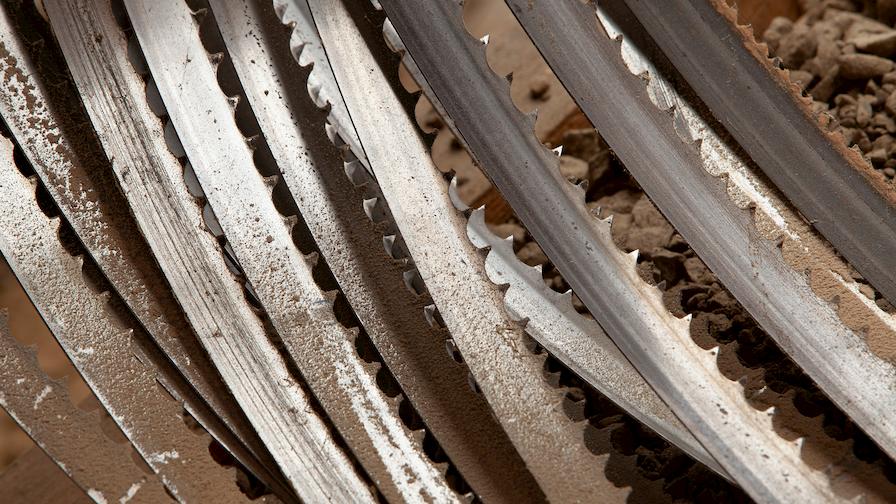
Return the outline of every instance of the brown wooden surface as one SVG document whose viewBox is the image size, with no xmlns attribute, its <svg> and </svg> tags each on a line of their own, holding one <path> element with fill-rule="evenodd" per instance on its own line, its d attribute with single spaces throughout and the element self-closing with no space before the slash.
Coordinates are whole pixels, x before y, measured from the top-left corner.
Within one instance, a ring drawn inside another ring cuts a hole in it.
<svg viewBox="0 0 896 504">
<path fill-rule="evenodd" d="M 0 476 L 0 502 L 9 504 L 30 503 L 85 504 L 93 501 L 41 450 L 34 446 L 7 468 Z"/>
</svg>

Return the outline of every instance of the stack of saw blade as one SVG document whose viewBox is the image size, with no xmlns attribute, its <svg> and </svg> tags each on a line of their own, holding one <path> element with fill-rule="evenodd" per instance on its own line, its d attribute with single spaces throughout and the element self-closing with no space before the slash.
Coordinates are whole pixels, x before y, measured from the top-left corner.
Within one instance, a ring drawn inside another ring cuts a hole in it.
<svg viewBox="0 0 896 504">
<path fill-rule="evenodd" d="M 885 352 L 896 340 L 896 320 L 880 300 L 893 299 L 895 195 L 809 105 L 722 0 L 608 1 L 280 0 L 9 0 L 0 6 L 0 254 L 92 396 L 82 401 L 17 339 L 14 310 L 0 322 L 0 405 L 38 446 L 0 475 L 3 502 L 542 502 L 703 501 L 750 502 L 889 501 L 896 495 L 896 370 Z M 644 251 L 627 246 L 613 215 L 624 215 L 625 230 L 669 229 L 661 245 Z M 620 186 L 638 202 L 625 206 L 587 183 Z M 586 138 L 604 153 L 586 162 L 571 157 Z M 563 154 L 562 138 L 580 139 Z"/>
</svg>

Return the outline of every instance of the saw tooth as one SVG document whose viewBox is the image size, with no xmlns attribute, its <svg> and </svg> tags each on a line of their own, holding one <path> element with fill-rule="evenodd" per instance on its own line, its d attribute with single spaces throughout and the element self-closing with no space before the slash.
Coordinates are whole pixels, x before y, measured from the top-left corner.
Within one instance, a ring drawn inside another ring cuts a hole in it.
<svg viewBox="0 0 896 504">
<path fill-rule="evenodd" d="M 316 267 L 319 260 L 319 256 L 318 252 L 314 251 L 309 253 L 304 256 L 304 258 L 309 267 L 312 268 Z"/>
<path fill-rule="evenodd" d="M 276 186 L 280 180 L 280 175 L 270 175 L 272 176 L 263 177 L 263 182 L 268 192 L 269 196 L 272 194 Z M 289 226 L 291 230 L 292 225 Z"/>
<path fill-rule="evenodd" d="M 369 176 L 360 161 L 356 159 L 350 162 L 344 164 L 344 168 L 346 175 L 353 185 L 357 187 L 363 186 L 369 182 Z"/>
<path fill-rule="evenodd" d="M 216 70 L 224 60 L 225 54 L 222 52 L 218 52 L 214 53 L 210 53 L 206 55 L 213 66 Z M 235 105 L 231 108 L 235 109 Z"/>
<path fill-rule="evenodd" d="M 419 430 L 412 431 L 411 435 L 414 441 L 418 446 L 422 446 L 426 435 L 426 431 L 421 429 Z M 444 469 L 440 468 L 438 464 L 434 464 L 438 471 L 444 474 Z"/>
<path fill-rule="evenodd" d="M 190 13 L 196 23 L 196 27 L 198 28 L 202 21 L 208 13 L 208 8 L 200 8 L 193 11 L 192 9 Z"/>
<path fill-rule="evenodd" d="M 464 360 L 462 355 L 454 340 L 450 338 L 445 340 L 445 347 L 448 354 L 453 360 L 460 364 L 464 364 Z"/>
<path fill-rule="evenodd" d="M 468 384 L 471 390 L 478 395 L 482 395 L 482 391 L 472 373 L 468 373 L 467 376 L 468 380 Z"/>
<path fill-rule="evenodd" d="M 238 106 L 239 106 L 240 102 L 240 97 L 239 95 L 236 95 L 232 96 L 227 96 L 226 100 L 232 111 L 235 113 Z"/>
<path fill-rule="evenodd" d="M 364 199 L 363 206 L 365 213 L 371 221 L 375 223 L 382 222 L 384 216 L 382 212 L 382 208 L 378 206 L 379 199 L 376 197 L 371 197 L 373 198 Z"/>
<path fill-rule="evenodd" d="M 449 197 L 455 209 L 461 212 L 467 212 L 470 208 L 462 199 L 459 194 L 458 189 L 458 180 L 456 175 L 451 177 L 448 190 Z"/>
<path fill-rule="evenodd" d="M 252 152 L 256 151 L 261 142 L 263 142 L 260 134 L 257 134 L 246 137 L 245 140 L 247 145 Z"/>
<path fill-rule="evenodd" d="M 428 324 L 434 328 L 439 325 L 436 320 L 437 310 L 436 306 L 433 304 L 429 304 L 424 307 L 424 314 Z"/>
<path fill-rule="evenodd" d="M 471 212 L 468 217 L 467 230 L 468 238 L 474 246 L 480 249 L 487 249 L 493 245 L 486 238 L 486 233 L 490 233 L 485 222 L 485 206 L 483 205 Z"/>
<path fill-rule="evenodd" d="M 383 243 L 385 251 L 391 258 L 397 259 L 393 253 L 393 248 L 395 245 L 396 235 L 392 234 L 388 235 L 383 235 Z"/>
<path fill-rule="evenodd" d="M 403 279 L 408 290 L 420 296 L 426 290 L 421 277 L 416 269 L 411 270 L 408 270 L 403 273 Z"/>
</svg>

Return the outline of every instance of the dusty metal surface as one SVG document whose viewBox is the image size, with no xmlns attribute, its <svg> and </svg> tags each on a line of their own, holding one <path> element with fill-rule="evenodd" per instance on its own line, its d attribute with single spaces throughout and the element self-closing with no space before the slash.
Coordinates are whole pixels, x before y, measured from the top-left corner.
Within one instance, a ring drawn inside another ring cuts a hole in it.
<svg viewBox="0 0 896 504">
<path fill-rule="evenodd" d="M 369 165 L 342 97 L 313 21 L 309 7 L 305 0 L 273 0 L 273 5 L 279 18 L 285 23 L 291 25 L 293 41 L 291 48 L 292 54 L 302 67 L 313 63 L 317 71 L 308 77 L 306 84 L 307 93 L 318 107 L 327 108 L 327 121 L 363 166 L 369 171 Z"/>
<path fill-rule="evenodd" d="M 646 191 L 694 249 L 775 340 L 832 399 L 889 453 L 896 451 L 896 399 L 891 392 L 896 388 L 896 372 L 892 365 L 876 357 L 864 343 L 862 333 L 853 331 L 839 319 L 836 310 L 812 290 L 809 279 L 788 264 L 775 241 L 767 240 L 744 205 L 731 200 L 726 183 L 721 183 L 711 172 L 731 172 L 739 158 L 710 127 L 662 74 L 629 44 L 626 53 L 632 68 L 626 68 L 619 52 L 619 43 L 609 38 L 595 22 L 591 8 L 570 2 L 553 6 L 548 14 L 543 6 L 529 8 L 523 2 L 509 1 L 518 17 L 579 104 Z M 699 130 L 704 135 L 700 144 L 691 144 L 689 130 Z M 651 141 L 634 143 L 629 132 L 636 130 Z M 604 16 L 604 26 L 613 27 L 610 16 Z M 650 68 L 648 81 L 640 78 L 646 68 Z M 604 83 L 599 89 L 592 85 L 597 81 Z"/>
<path fill-rule="evenodd" d="M 613 487 L 602 473 L 603 456 L 594 456 L 582 443 L 584 426 L 571 423 L 559 407 L 561 396 L 547 385 L 541 375 L 541 358 L 531 354 L 525 346 L 521 329 L 504 311 L 500 297 L 486 277 L 482 258 L 465 237 L 463 220 L 449 201 L 444 181 L 433 166 L 410 118 L 406 115 L 389 83 L 354 26 L 351 15 L 340 2 L 310 2 L 314 19 L 349 111 L 380 187 L 418 269 L 444 320 L 480 389 L 548 498 L 560 501 L 580 501 L 599 494 L 611 498 L 621 498 L 628 490 Z"/>
<path fill-rule="evenodd" d="M 318 53 L 304 54 L 311 42 L 305 43 L 303 31 L 282 29 L 271 5 L 248 2 L 215 2 L 211 6 L 245 93 L 289 189 L 325 260 L 361 323 L 417 412 L 475 493 L 488 502 L 517 502 L 537 500 L 540 490 L 488 408 L 487 403 L 468 386 L 466 368 L 451 359 L 445 349 L 447 333 L 427 323 L 424 311 L 429 299 L 406 290 L 403 273 L 412 268 L 407 259 L 396 260 L 400 247 L 394 243 L 389 253 L 384 246 L 384 233 L 395 239 L 393 225 L 372 224 L 360 203 L 375 192 L 375 183 L 357 169 L 357 160 L 344 170 L 355 168 L 354 180 L 364 175 L 365 188 L 356 188 L 345 175 L 339 151 L 330 145 L 323 127 L 328 119 L 298 86 L 310 72 L 299 67 L 289 51 L 290 32 L 294 55 L 304 43 L 300 60 L 314 66 L 311 75 L 327 71 L 329 66 L 318 65 Z"/>
<path fill-rule="evenodd" d="M 4 7 L 0 12 L 0 42 L 3 54 L 0 65 L 4 78 L 0 80 L 0 115 L 33 168 L 97 265 L 140 322 L 177 368 L 169 365 L 159 369 L 161 373 L 171 373 L 168 384 L 180 382 L 182 373 L 196 393 L 187 393 L 186 387 L 176 386 L 189 412 L 251 471 L 282 494 L 286 484 L 260 440 L 224 386 L 218 373 L 195 338 L 130 215 L 125 198 L 121 194 L 88 125 L 79 121 L 78 96 L 69 85 L 48 84 L 41 76 L 41 67 L 63 71 L 62 62 L 47 50 L 35 54 L 21 37 L 24 29 L 37 30 Z"/>
<path fill-rule="evenodd" d="M 370 492 L 309 402 L 307 394 L 291 375 L 284 360 L 268 338 L 261 322 L 243 298 L 242 288 L 230 274 L 212 236 L 205 231 L 200 211 L 184 185 L 182 169 L 165 144 L 161 125 L 145 101 L 144 85 L 127 60 L 127 44 L 107 4 L 74 1 L 48 4 L 50 18 L 74 78 L 84 96 L 85 104 L 140 228 L 196 334 L 228 386 L 299 496 L 309 500 L 370 501 Z M 208 58 L 204 51 L 194 56 Z"/>
<path fill-rule="evenodd" d="M 376 384 L 377 366 L 364 362 L 355 348 L 356 333 L 338 322 L 333 311 L 334 294 L 321 291 L 311 273 L 316 258 L 303 256 L 292 242 L 291 227 L 276 209 L 268 187 L 254 165 L 252 151 L 234 122 L 233 109 L 217 83 L 215 69 L 208 58 L 194 57 L 204 49 L 190 11 L 182 1 L 151 5 L 128 1 L 132 23 L 160 93 L 196 175 L 247 278 L 303 376 L 331 420 L 381 492 L 391 501 L 409 501 L 419 498 L 436 502 L 454 502 L 460 499 L 448 486 L 441 471 L 424 455 L 421 444 L 402 423 L 398 415 L 398 401 L 389 400 Z M 217 13 L 227 14 L 222 3 L 211 2 Z M 194 114 L 204 108 L 206 114 Z"/>
<path fill-rule="evenodd" d="M 487 251 L 486 271 L 494 284 L 508 286 L 504 301 L 509 313 L 518 320 L 526 320 L 525 331 L 577 374 L 628 412 L 694 457 L 721 474 L 725 472 L 687 430 L 632 366 L 597 323 L 579 315 L 571 304 L 571 291 L 564 294 L 556 293 L 545 285 L 540 270 L 524 264 L 514 255 L 510 239 L 503 240 L 495 236 L 485 225 L 485 208 L 472 211 L 467 228 L 467 235 L 476 247 Z M 421 87 L 422 92 L 437 111 L 444 115 L 444 109 L 409 54 L 388 19 L 383 29 L 386 40 L 394 51 L 404 54 L 403 63 Z M 456 193 L 451 200 L 459 211 L 469 210 Z M 447 118 L 445 123 L 458 137 L 462 138 L 453 121 Z M 452 181 L 449 191 L 456 191 L 456 179 Z"/>
<path fill-rule="evenodd" d="M 561 294 L 550 289 L 543 280 L 540 269 L 525 265 L 515 256 L 510 240 L 497 238 L 485 225 L 484 209 L 477 209 L 471 214 L 466 232 L 474 245 L 489 252 L 484 266 L 490 278 L 496 285 L 509 285 L 503 299 L 508 310 L 517 319 L 527 321 L 525 331 L 590 384 L 633 416 L 696 459 L 726 477 L 726 473 L 683 425 L 623 355 L 597 323 L 580 315 L 573 307 L 570 292 Z"/>
<path fill-rule="evenodd" d="M 840 136 L 822 129 L 817 119 L 781 70 L 775 69 L 764 48 L 733 23 L 734 16 L 725 2 L 718 0 L 676 0 L 668 2 L 624 0 L 638 19 L 701 98 L 764 172 L 812 224 L 845 258 L 889 300 L 896 301 L 896 198 L 858 153 L 849 149 Z"/>
<path fill-rule="evenodd" d="M 71 257 L 59 241 L 58 232 L 60 220 L 45 217 L 34 198 L 34 184 L 23 177 L 15 168 L 10 144 L 4 139 L 5 147 L 0 168 L 1 197 L 6 211 L 0 215 L 0 250 L 43 318 L 77 369 L 127 437 L 173 495 L 183 501 L 245 500 L 235 482 L 233 471 L 217 465 L 208 453 L 208 439 L 191 431 L 183 420 L 181 407 L 157 383 L 154 368 L 143 363 L 132 342 L 132 329 L 122 326 L 108 306 L 108 293 L 93 291 L 82 271 L 83 257 Z"/>
<path fill-rule="evenodd" d="M 556 502 L 706 500 L 709 495 L 763 502 L 889 501 L 896 450 L 896 373 L 886 354 L 896 340 L 896 309 L 846 261 L 852 258 L 886 296 L 894 273 L 887 271 L 893 197 L 875 177 L 891 177 L 895 74 L 847 83 L 864 97 L 836 114 L 867 113 L 862 150 L 875 149 L 875 174 L 812 111 L 722 0 L 606 0 L 601 2 L 496 0 L 55 0 L 8 0 L 0 13 L 0 203 L 0 250 L 68 356 L 107 410 L 88 412 L 71 404 L 67 386 L 46 376 L 33 355 L 0 329 L 0 402 L 59 464 L 36 449 L 0 479 L 0 500 L 232 502 L 272 492 L 263 502 Z M 825 9 L 866 10 L 848 21 L 886 35 L 896 56 L 895 9 L 845 0 Z M 774 34 L 818 26 L 811 9 L 797 22 L 776 21 Z M 747 85 L 750 110 L 728 94 Z M 850 240 L 852 256 L 842 257 L 834 247 Z M 686 21 L 698 44 L 678 34 Z M 756 163 L 782 172 L 767 178 Z M 601 219 L 601 204 L 618 218 Z"/>
<path fill-rule="evenodd" d="M 71 479 L 88 495 L 95 499 L 100 497 L 125 502 L 132 500 L 136 502 L 163 502 L 169 499 L 161 482 L 153 475 L 146 473 L 131 459 L 131 445 L 115 442 L 100 429 L 101 413 L 98 409 L 89 413 L 72 403 L 65 383 L 51 378 L 40 369 L 35 352 L 22 346 L 11 334 L 5 312 L 0 319 L 0 404 Z"/>
<path fill-rule="evenodd" d="M 691 340 L 687 319 L 678 320 L 666 311 L 658 292 L 636 276 L 635 257 L 618 251 L 609 232 L 609 223 L 590 216 L 582 201 L 583 194 L 560 177 L 557 157 L 534 138 L 533 125 L 511 103 L 506 82 L 492 72 L 485 61 L 483 48 L 462 27 L 459 8 L 451 3 L 428 2 L 414 6 L 388 1 L 382 5 L 447 112 L 451 114 L 478 161 L 561 272 L 619 347 L 717 461 L 755 498 L 768 501 L 806 498 L 821 501 L 835 500 L 823 475 L 807 469 L 800 459 L 799 446 L 777 436 L 766 413 L 756 411 L 742 399 L 740 387 L 719 374 L 714 363 L 715 350 L 703 351 Z M 430 24 L 437 18 L 441 22 L 438 31 Z"/>
</svg>

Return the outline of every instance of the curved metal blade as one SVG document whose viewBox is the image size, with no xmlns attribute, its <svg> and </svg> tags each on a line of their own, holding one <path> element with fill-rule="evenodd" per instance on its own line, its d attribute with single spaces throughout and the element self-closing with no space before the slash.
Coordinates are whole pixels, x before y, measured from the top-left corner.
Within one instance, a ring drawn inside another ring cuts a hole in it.
<svg viewBox="0 0 896 504">
<path fill-rule="evenodd" d="M 735 16 L 726 2 L 719 0 L 675 0 L 664 2 L 624 0 L 631 10 L 700 97 L 764 172 L 825 238 L 873 285 L 891 302 L 896 302 L 896 194 L 857 152 L 849 149 L 841 136 L 822 129 L 808 102 L 795 92 L 785 72 L 774 67 L 764 47 L 760 47 L 745 30 L 734 23 Z"/>
<path fill-rule="evenodd" d="M 453 360 L 446 351 L 446 331 L 428 324 L 423 309 L 429 302 L 428 296 L 417 296 L 406 289 L 402 274 L 412 267 L 406 258 L 400 259 L 401 240 L 392 224 L 372 224 L 359 203 L 366 197 L 376 196 L 375 184 L 355 160 L 344 167 L 363 188 L 354 187 L 344 172 L 339 150 L 331 145 L 323 128 L 328 119 L 298 85 L 310 75 L 326 72 L 330 66 L 318 64 L 319 53 L 308 54 L 304 31 L 291 31 L 291 45 L 302 47 L 301 61 L 314 68 L 302 69 L 293 58 L 298 49 L 287 52 L 281 24 L 270 4 L 247 1 L 214 1 L 212 10 L 252 110 L 291 193 L 321 253 L 366 332 L 427 427 L 474 492 L 486 502 L 527 502 L 539 500 L 540 490 L 483 399 L 468 386 L 467 369 Z M 384 241 L 384 230 L 395 242 Z"/>
<path fill-rule="evenodd" d="M 512 316 L 526 321 L 525 331 L 578 375 L 630 414 L 671 442 L 724 477 L 731 479 L 649 386 L 597 323 L 578 314 L 571 303 L 571 292 L 560 294 L 546 287 L 539 270 L 519 262 L 509 243 L 495 236 L 485 225 L 483 209 L 476 209 L 469 217 L 466 234 L 476 247 L 487 251 L 486 271 L 493 284 L 509 286 L 503 301 Z M 388 19 L 383 29 L 387 42 L 397 53 L 404 53 L 403 63 L 421 87 L 423 93 L 439 113 L 445 113 L 436 96 L 413 61 Z M 457 194 L 450 198 L 459 211 L 470 210 Z M 444 120 L 461 142 L 461 137 L 453 121 Z M 457 188 L 456 178 L 449 188 L 450 193 Z"/>
<path fill-rule="evenodd" d="M 4 138 L 0 168 L 0 201 L 6 210 L 0 213 L 0 250 L 50 329 L 72 362 L 124 433 L 174 496 L 183 501 L 246 500 L 237 487 L 233 472 L 218 465 L 208 453 L 208 439 L 192 432 L 183 420 L 180 405 L 171 399 L 156 381 L 154 369 L 142 362 L 134 347 L 132 331 L 118 322 L 107 303 L 108 293 L 96 293 L 89 287 L 82 271 L 83 257 L 70 257 L 58 238 L 59 220 L 46 217 L 34 199 L 35 183 L 27 180 L 15 169 L 11 145 Z"/>
<path fill-rule="evenodd" d="M 505 294 L 504 301 L 510 313 L 520 319 L 526 319 L 526 332 L 595 388 L 634 417 L 699 461 L 726 478 L 731 479 L 684 426 L 623 355 L 597 323 L 578 314 L 572 305 L 570 292 L 560 294 L 550 289 L 543 280 L 540 271 L 520 262 L 514 253 L 511 243 L 492 234 L 484 222 L 485 209 L 478 209 L 471 214 L 466 231 L 472 243 L 479 248 L 488 250 L 485 267 L 490 279 L 496 284 L 510 286 Z"/>
<path fill-rule="evenodd" d="M 228 271 L 214 238 L 205 231 L 200 210 L 184 185 L 182 169 L 165 144 L 161 124 L 147 104 L 143 84 L 127 59 L 127 45 L 108 4 L 81 0 L 47 3 L 48 13 L 74 79 L 82 93 L 84 103 L 139 226 L 193 328 L 225 382 L 300 497 L 310 501 L 340 500 L 348 502 L 371 501 L 370 491 L 310 403 L 307 394 L 290 373 L 282 356 L 269 340 L 264 327 L 243 296 L 242 288 Z M 191 56 L 207 58 L 205 51 Z"/>
<path fill-rule="evenodd" d="M 407 114 L 342 3 L 328 0 L 308 2 L 341 91 L 377 180 L 417 267 L 476 382 L 523 459 L 549 499 L 561 502 L 591 499 L 597 494 L 607 499 L 623 498 L 628 492 L 615 486 L 606 479 L 602 466 L 607 458 L 593 455 L 583 444 L 584 425 L 571 423 L 561 409 L 562 395 L 549 387 L 542 376 L 542 358 L 531 354 L 526 347 L 521 328 L 505 313 L 500 295 L 487 279 L 482 258 L 464 235 L 464 222 L 449 200 L 445 184 L 418 136 L 416 127 Z"/>
<path fill-rule="evenodd" d="M 90 138 L 94 135 L 89 123 L 77 123 L 83 115 L 80 109 L 66 120 L 67 112 L 59 107 L 80 107 L 80 98 L 67 86 L 49 86 L 41 77 L 40 68 L 57 68 L 64 63 L 47 46 L 36 57 L 21 36 L 29 27 L 5 6 L 0 10 L 0 43 L 7 57 L 0 59 L 0 114 L 35 171 L 93 259 L 148 333 L 177 367 L 156 365 L 161 373 L 173 372 L 166 379 L 166 386 L 175 390 L 191 415 L 253 473 L 281 496 L 289 495 L 288 486 L 255 432 L 231 396 L 194 335 L 151 256 L 132 219 L 126 201 L 116 186 L 113 174 L 103 157 L 100 147 Z M 181 372 L 196 393 L 179 384 Z"/>
<path fill-rule="evenodd" d="M 309 76 L 306 85 L 307 93 L 318 107 L 327 109 L 327 121 L 340 138 L 348 147 L 361 164 L 370 172 L 369 164 L 347 110 L 315 26 L 307 2 L 303 0 L 273 0 L 274 7 L 283 23 L 291 26 L 293 31 L 291 45 L 293 55 L 299 64 L 303 66 L 313 63 L 316 71 Z"/>
<path fill-rule="evenodd" d="M 443 474 L 424 455 L 421 444 L 402 423 L 398 415 L 398 401 L 389 400 L 376 384 L 376 367 L 363 362 L 355 347 L 355 332 L 339 323 L 331 307 L 336 293 L 324 293 L 314 281 L 312 270 L 314 260 L 304 257 L 292 242 L 291 227 L 276 209 L 265 181 L 255 167 L 252 151 L 237 126 L 230 103 L 219 86 L 215 68 L 209 58 L 195 57 L 205 51 L 191 12 L 183 1 L 164 2 L 129 0 L 125 4 L 148 65 L 192 167 L 240 265 L 267 314 L 312 391 L 361 464 L 387 498 L 393 501 L 409 501 L 419 498 L 441 502 L 459 502 L 458 496 L 448 487 Z"/>
<path fill-rule="evenodd" d="M 25 348 L 11 336 L 5 312 L 0 317 L 0 404 L 22 428 L 85 493 L 95 500 L 129 500 L 163 502 L 169 499 L 164 487 L 156 477 L 147 474 L 133 462 L 130 445 L 113 441 L 100 429 L 101 414 L 100 410 L 88 412 L 72 404 L 66 383 L 49 378 L 38 365 L 36 352 Z"/>
<path fill-rule="evenodd" d="M 777 240 L 762 239 L 770 225 L 761 216 L 755 221 L 743 199 L 751 199 L 762 208 L 767 197 L 753 188 L 753 197 L 735 192 L 749 183 L 743 178 L 750 169 L 676 89 L 631 43 L 623 46 L 630 68 L 623 63 L 618 45 L 595 25 L 592 9 L 570 1 L 528 8 L 521 0 L 508 0 L 517 16 L 566 87 L 643 188 L 709 266 L 787 354 L 817 382 L 820 388 L 890 454 L 896 454 L 896 395 L 896 368 L 874 355 L 863 340 L 868 321 L 851 329 L 838 317 L 837 308 L 813 291 L 813 280 L 802 274 L 812 261 L 819 274 L 827 274 L 832 282 L 840 277 L 831 267 L 846 271 L 846 264 L 830 261 L 831 253 L 791 265 L 780 251 Z M 789 209 L 773 209 L 778 221 L 794 222 L 800 219 Z M 720 183 L 713 174 L 740 173 L 728 183 Z M 631 142 L 631 134 L 636 128 L 647 143 Z M 692 132 L 699 132 L 700 144 L 690 145 Z M 847 299 L 857 295 L 841 288 L 840 295 Z M 604 14 L 600 20 L 612 29 L 612 21 Z M 647 79 L 626 75 L 647 73 Z M 804 243 L 813 238 L 793 236 Z M 780 232 L 781 239 L 788 239 L 784 228 Z M 593 82 L 607 83 L 597 90 Z"/>
<path fill-rule="evenodd" d="M 777 436 L 766 413 L 758 412 L 743 400 L 741 387 L 720 375 L 714 365 L 715 350 L 706 353 L 691 340 L 687 320 L 675 319 L 665 308 L 657 290 L 645 284 L 637 275 L 634 255 L 626 255 L 617 249 L 610 234 L 608 221 L 599 222 L 586 212 L 583 194 L 560 177 L 557 157 L 535 139 L 534 126 L 511 102 L 507 83 L 491 71 L 486 62 L 483 48 L 463 28 L 460 9 L 454 2 L 415 2 L 413 6 L 402 2 L 384 1 L 382 5 L 423 73 L 482 166 L 544 250 L 617 345 L 707 450 L 755 498 L 766 501 L 805 499 L 835 501 L 824 474 L 808 469 L 801 461 L 798 446 Z M 431 24 L 439 19 L 438 29 Z"/>
</svg>

